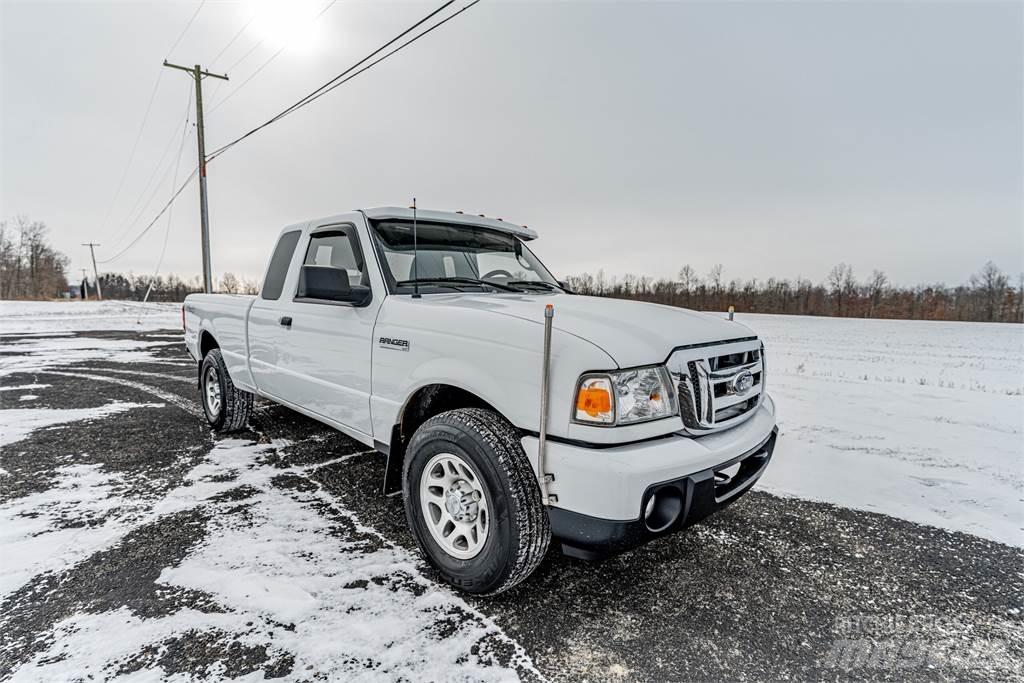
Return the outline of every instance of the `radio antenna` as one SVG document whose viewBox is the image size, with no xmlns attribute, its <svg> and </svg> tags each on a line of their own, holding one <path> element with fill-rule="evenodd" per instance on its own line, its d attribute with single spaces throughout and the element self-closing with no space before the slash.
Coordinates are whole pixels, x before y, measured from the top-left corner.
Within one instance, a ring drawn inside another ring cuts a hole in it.
<svg viewBox="0 0 1024 683">
<path fill-rule="evenodd" d="M 419 291 L 418 266 L 418 246 L 417 223 L 417 206 L 416 199 L 414 196 L 411 208 L 413 211 L 413 228 L 414 248 L 413 271 L 414 292 L 411 298 L 421 298 Z"/>
</svg>

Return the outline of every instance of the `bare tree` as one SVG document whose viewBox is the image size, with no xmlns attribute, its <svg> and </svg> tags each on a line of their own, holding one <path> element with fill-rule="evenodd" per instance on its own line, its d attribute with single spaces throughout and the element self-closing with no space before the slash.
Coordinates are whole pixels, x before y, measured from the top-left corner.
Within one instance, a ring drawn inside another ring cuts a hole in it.
<svg viewBox="0 0 1024 683">
<path fill-rule="evenodd" d="M 687 264 L 680 269 L 678 277 L 679 279 L 679 289 L 684 299 L 684 305 L 689 306 L 692 294 L 699 283 L 700 279 L 693 267 Z"/>
<path fill-rule="evenodd" d="M 249 295 L 255 295 L 259 293 L 260 289 L 260 284 L 257 280 L 249 278 L 245 278 L 242 280 L 241 289 L 242 293 Z"/>
<path fill-rule="evenodd" d="M 870 304 L 869 313 L 869 317 L 875 317 L 881 304 L 883 297 L 888 286 L 888 279 L 884 272 L 876 269 L 873 272 L 871 279 L 868 284 L 868 292 Z"/>
<path fill-rule="evenodd" d="M 980 292 L 982 296 L 982 301 L 984 320 L 991 321 L 999 319 L 1005 291 L 1009 284 L 1009 279 L 992 261 L 988 261 L 979 273 L 971 278 L 971 282 Z"/>
<path fill-rule="evenodd" d="M 13 227 L 6 222 L 0 222 L 0 297 L 7 299 L 47 299 L 67 294 L 68 286 L 66 275 L 68 260 L 64 255 L 50 247 L 47 241 L 47 229 L 44 223 L 30 220 L 24 216 L 16 216 Z"/>
<path fill-rule="evenodd" d="M 848 283 L 853 282 L 852 268 L 843 261 L 832 268 L 827 278 L 829 289 L 836 305 L 836 315 L 843 316 L 843 304 L 848 291 Z"/>
<path fill-rule="evenodd" d="M 220 284 L 220 288 L 224 293 L 233 294 L 239 293 L 241 285 L 237 277 L 232 273 L 228 272 L 223 275 Z"/>
<path fill-rule="evenodd" d="M 722 310 L 722 306 L 721 297 L 723 289 L 722 281 L 723 275 L 723 267 L 721 263 L 713 265 L 708 274 L 708 284 L 712 294 L 713 298 L 709 305 L 715 310 Z"/>
</svg>

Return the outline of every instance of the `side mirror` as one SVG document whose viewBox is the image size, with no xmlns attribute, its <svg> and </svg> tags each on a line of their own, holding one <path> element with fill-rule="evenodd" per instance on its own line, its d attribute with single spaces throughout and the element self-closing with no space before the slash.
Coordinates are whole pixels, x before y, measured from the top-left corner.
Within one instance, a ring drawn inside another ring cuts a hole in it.
<svg viewBox="0 0 1024 683">
<path fill-rule="evenodd" d="M 576 294 L 569 287 L 565 281 L 558 280 L 557 283 L 559 287 L 561 287 L 566 294 Z"/>
<path fill-rule="evenodd" d="M 348 272 L 344 269 L 329 266 L 305 265 L 300 268 L 299 282 L 296 299 L 312 299 L 351 304 L 355 306 L 365 305 L 370 299 L 370 288 L 362 285 L 351 285 L 349 281 Z"/>
</svg>

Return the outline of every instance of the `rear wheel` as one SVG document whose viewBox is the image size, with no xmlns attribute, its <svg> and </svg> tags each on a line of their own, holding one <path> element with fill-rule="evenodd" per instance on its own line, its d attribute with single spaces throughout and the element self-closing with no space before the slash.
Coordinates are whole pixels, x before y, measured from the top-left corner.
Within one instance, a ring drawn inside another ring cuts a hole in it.
<svg viewBox="0 0 1024 683">
<path fill-rule="evenodd" d="M 471 408 L 449 411 L 429 419 L 416 432 L 410 442 L 404 466 L 404 500 L 409 525 L 421 549 L 447 582 L 470 593 L 495 594 L 508 590 L 529 576 L 538 567 L 550 543 L 550 529 L 533 469 L 525 456 L 516 430 L 500 416 L 489 410 Z"/>
<path fill-rule="evenodd" d="M 201 400 L 207 420 L 216 431 L 233 432 L 245 428 L 252 409 L 253 397 L 251 393 L 236 388 L 229 375 L 220 350 L 215 348 L 205 356 L 200 367 L 200 388 Z"/>
</svg>

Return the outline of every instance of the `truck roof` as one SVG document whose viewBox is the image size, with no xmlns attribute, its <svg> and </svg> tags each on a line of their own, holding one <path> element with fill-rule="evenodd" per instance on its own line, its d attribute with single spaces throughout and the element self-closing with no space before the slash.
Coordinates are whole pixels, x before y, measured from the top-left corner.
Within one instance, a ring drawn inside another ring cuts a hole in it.
<svg viewBox="0 0 1024 683">
<path fill-rule="evenodd" d="M 508 222 L 501 219 L 470 215 L 465 213 L 417 209 L 417 218 L 424 221 L 453 223 L 484 228 L 513 234 L 527 241 L 537 239 L 537 233 L 528 227 Z M 401 207 L 375 207 L 362 209 L 362 213 L 368 218 L 374 220 L 385 220 L 390 219 L 413 220 L 413 212 L 411 208 Z"/>
</svg>

